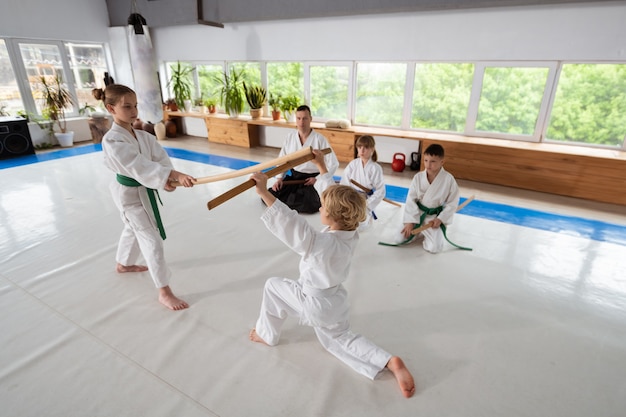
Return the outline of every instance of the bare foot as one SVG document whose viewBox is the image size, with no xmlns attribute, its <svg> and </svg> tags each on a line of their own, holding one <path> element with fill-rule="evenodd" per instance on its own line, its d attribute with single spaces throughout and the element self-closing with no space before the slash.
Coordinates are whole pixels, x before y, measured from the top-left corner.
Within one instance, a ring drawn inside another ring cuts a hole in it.
<svg viewBox="0 0 626 417">
<path fill-rule="evenodd" d="M 148 270 L 148 266 L 138 265 L 134 265 L 126 266 L 118 263 L 116 267 L 116 271 L 119 273 L 134 272 L 143 272 Z"/>
<path fill-rule="evenodd" d="M 167 307 L 172 310 L 182 310 L 187 308 L 190 306 L 184 300 L 180 299 L 174 295 L 169 286 L 167 286 L 159 289 L 159 302 L 160 302 Z"/>
<path fill-rule="evenodd" d="M 387 368 L 393 373 L 403 394 L 406 398 L 410 398 L 415 392 L 415 386 L 414 379 L 402 360 L 402 359 L 394 355 L 387 364 Z"/>
<path fill-rule="evenodd" d="M 255 332 L 257 331 L 253 328 L 250 332 L 249 335 L 249 339 L 252 341 L 264 344 L 270 346 Z"/>
</svg>

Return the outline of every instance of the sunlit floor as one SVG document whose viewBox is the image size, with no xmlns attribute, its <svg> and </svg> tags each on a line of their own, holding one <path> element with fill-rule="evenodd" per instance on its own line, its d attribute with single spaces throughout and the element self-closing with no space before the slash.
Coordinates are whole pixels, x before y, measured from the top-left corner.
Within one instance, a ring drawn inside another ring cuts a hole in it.
<svg viewBox="0 0 626 417">
<path fill-rule="evenodd" d="M 430 255 L 417 244 L 387 248 L 376 243 L 399 223 L 400 208 L 382 202 L 374 226 L 362 235 L 346 285 L 350 295 L 353 329 L 404 360 L 416 378 L 417 394 L 404 400 L 388 371 L 372 382 L 348 368 L 321 348 L 312 330 L 288 320 L 280 345 L 272 348 L 248 341 L 248 331 L 256 321 L 264 281 L 273 276 L 296 278 L 299 259 L 266 230 L 259 219 L 264 207 L 252 189 L 209 211 L 206 202 L 248 178 L 240 178 L 162 194 L 166 257 L 173 273 L 172 289 L 191 304 L 189 310 L 170 312 L 156 301 L 157 293 L 147 273 L 117 275 L 114 258 L 122 222 L 107 189 L 113 175 L 103 168 L 98 148 L 90 145 L 69 150 L 54 150 L 23 163 L 0 163 L 0 405 L 5 416 L 185 416 L 251 417 L 256 416 L 564 416 L 622 416 L 626 406 L 626 209 L 622 207 L 459 181 L 464 199 L 473 194 L 477 199 L 457 215 L 449 235 L 454 242 L 474 248 L 470 253 L 447 246 L 442 254 Z M 219 146 L 190 138 L 164 141 L 178 170 L 202 177 L 237 168 L 233 158 L 208 158 L 205 153 L 258 162 L 276 157 L 277 149 L 261 148 L 251 150 Z M 414 172 L 394 173 L 384 168 L 393 195 L 401 195 Z M 307 216 L 310 223 L 321 227 L 317 214 Z"/>
</svg>

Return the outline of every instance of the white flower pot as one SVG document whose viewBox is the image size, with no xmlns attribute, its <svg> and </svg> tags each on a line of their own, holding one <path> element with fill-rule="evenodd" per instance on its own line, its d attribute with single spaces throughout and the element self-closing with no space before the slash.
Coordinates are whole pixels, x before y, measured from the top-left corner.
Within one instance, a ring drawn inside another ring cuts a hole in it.
<svg viewBox="0 0 626 417">
<path fill-rule="evenodd" d="M 61 147 L 72 147 L 73 145 L 73 141 L 74 133 L 75 132 L 71 131 L 69 132 L 61 133 L 55 132 L 55 136 Z"/>
</svg>

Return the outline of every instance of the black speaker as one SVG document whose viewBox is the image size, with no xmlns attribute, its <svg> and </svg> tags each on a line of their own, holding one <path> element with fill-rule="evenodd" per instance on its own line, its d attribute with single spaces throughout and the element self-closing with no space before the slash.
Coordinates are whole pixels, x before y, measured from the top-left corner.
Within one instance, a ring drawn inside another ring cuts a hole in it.
<svg viewBox="0 0 626 417">
<path fill-rule="evenodd" d="M 26 155 L 35 154 L 34 148 L 26 119 L 19 117 L 0 117 L 0 159 L 7 159 Z"/>
</svg>

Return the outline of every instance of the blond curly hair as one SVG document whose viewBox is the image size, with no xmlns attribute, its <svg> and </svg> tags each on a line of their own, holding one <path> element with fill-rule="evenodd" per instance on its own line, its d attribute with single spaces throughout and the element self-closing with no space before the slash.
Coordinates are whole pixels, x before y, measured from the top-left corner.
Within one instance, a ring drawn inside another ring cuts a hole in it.
<svg viewBox="0 0 626 417">
<path fill-rule="evenodd" d="M 338 223 L 340 229 L 348 231 L 356 230 L 361 222 L 366 219 L 366 200 L 363 194 L 358 192 L 351 187 L 343 185 L 335 185 L 326 189 L 322 194 L 322 203 L 329 216 Z"/>
</svg>

